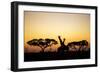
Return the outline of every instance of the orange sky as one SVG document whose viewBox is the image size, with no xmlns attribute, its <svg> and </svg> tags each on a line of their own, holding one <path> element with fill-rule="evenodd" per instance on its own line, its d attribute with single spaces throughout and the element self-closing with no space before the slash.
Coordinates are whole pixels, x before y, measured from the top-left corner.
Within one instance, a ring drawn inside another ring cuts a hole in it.
<svg viewBox="0 0 100 73">
<path fill-rule="evenodd" d="M 24 43 L 26 47 L 26 42 L 30 40 L 35 39 L 43 38 L 43 39 L 47 38 L 51 38 L 57 40 L 59 44 L 58 35 L 59 35 L 63 38 L 65 38 L 66 39 L 65 44 L 67 44 L 69 42 L 73 41 L 88 40 L 86 41 L 90 42 L 90 15 L 88 14 L 82 14 L 66 13 L 62 13 L 46 12 L 39 12 L 25 11 L 24 14 L 24 26 L 25 24 L 24 31 Z"/>
</svg>

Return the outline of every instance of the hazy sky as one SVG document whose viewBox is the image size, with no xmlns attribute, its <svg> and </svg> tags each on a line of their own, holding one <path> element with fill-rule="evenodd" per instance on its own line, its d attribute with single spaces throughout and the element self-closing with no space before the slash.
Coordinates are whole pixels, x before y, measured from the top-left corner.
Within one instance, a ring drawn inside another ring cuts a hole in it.
<svg viewBox="0 0 100 73">
<path fill-rule="evenodd" d="M 73 41 L 88 40 L 86 41 L 90 42 L 90 15 L 88 14 L 82 14 L 66 13 L 62 13 L 46 12 L 39 12 L 25 11 L 24 14 L 24 21 L 25 19 L 24 23 L 25 27 L 24 28 L 24 39 L 25 43 L 24 41 L 25 45 L 27 41 L 34 39 L 45 38 L 43 39 L 47 38 L 51 38 L 57 40 L 59 43 L 58 36 L 59 34 L 61 37 L 66 39 L 65 44 L 67 44 L 69 42 Z"/>
</svg>

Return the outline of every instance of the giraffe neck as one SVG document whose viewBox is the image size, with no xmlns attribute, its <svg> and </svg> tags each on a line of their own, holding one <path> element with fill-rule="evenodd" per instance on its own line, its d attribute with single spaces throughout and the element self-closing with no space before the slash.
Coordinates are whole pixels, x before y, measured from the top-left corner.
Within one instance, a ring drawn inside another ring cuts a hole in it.
<svg viewBox="0 0 100 73">
<path fill-rule="evenodd" d="M 59 40 L 61 45 L 64 45 L 64 42 L 62 41 L 60 36 L 58 36 Z"/>
</svg>

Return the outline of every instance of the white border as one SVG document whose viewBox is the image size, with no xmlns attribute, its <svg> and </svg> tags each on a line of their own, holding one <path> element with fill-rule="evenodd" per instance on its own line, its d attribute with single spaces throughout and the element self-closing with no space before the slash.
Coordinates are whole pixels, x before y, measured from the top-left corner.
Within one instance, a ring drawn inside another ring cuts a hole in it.
<svg viewBox="0 0 100 73">
<path fill-rule="evenodd" d="M 18 8 L 18 39 L 19 37 L 18 42 L 18 46 L 19 44 L 18 49 L 18 68 L 35 68 L 44 67 L 59 66 L 67 66 L 78 65 L 95 64 L 95 11 L 93 9 L 89 9 L 75 8 L 68 8 L 54 7 L 38 6 L 31 6 L 19 5 Z M 91 59 L 85 59 L 71 60 L 67 60 L 51 61 L 45 61 L 29 62 L 24 62 L 24 37 L 23 39 L 24 35 L 24 12 L 25 10 L 30 11 L 42 11 L 57 12 L 62 12 L 77 13 L 86 13 L 90 14 L 91 19 L 90 20 L 90 25 L 91 23 L 90 28 L 90 30 L 91 34 L 90 32 L 91 36 L 90 39 L 91 43 L 90 48 L 91 48 L 90 52 L 91 50 Z"/>
</svg>

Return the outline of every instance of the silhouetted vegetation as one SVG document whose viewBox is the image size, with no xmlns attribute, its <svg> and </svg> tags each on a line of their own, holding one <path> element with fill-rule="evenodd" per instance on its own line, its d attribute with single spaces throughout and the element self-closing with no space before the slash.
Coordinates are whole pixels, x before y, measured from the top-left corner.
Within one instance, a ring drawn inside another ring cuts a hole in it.
<svg viewBox="0 0 100 73">
<path fill-rule="evenodd" d="M 45 48 L 50 47 L 54 44 L 55 46 L 57 43 L 57 41 L 56 40 L 47 38 L 48 39 L 34 39 L 30 41 L 26 42 L 30 45 L 33 46 L 39 46 L 42 50 L 43 53 L 45 49 Z"/>
<path fill-rule="evenodd" d="M 39 46 L 41 48 L 41 52 L 35 53 L 24 53 L 24 61 L 37 61 L 52 60 L 58 60 L 73 59 L 83 59 L 90 58 L 90 48 L 88 47 L 89 45 L 87 41 L 86 40 L 78 41 L 69 42 L 66 46 L 65 43 L 65 39 L 64 37 L 62 41 L 61 36 L 58 36 L 59 42 L 60 42 L 60 46 L 58 47 L 58 51 L 56 52 L 47 52 L 43 51 L 46 49 L 44 48 L 50 47 L 54 44 L 55 45 L 59 43 L 54 39 L 48 39 L 50 38 L 45 39 L 39 38 L 41 39 L 34 39 L 27 42 L 30 46 Z"/>
</svg>

